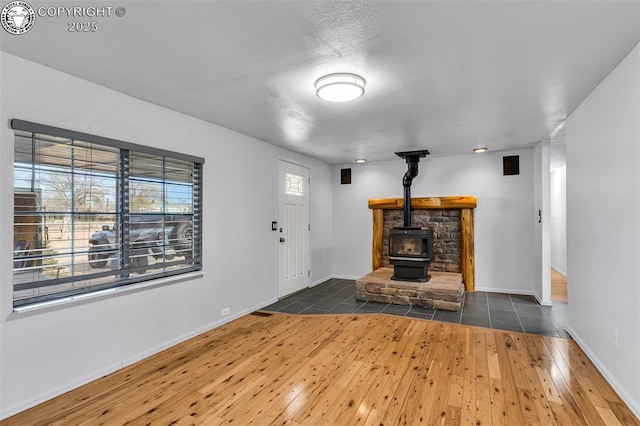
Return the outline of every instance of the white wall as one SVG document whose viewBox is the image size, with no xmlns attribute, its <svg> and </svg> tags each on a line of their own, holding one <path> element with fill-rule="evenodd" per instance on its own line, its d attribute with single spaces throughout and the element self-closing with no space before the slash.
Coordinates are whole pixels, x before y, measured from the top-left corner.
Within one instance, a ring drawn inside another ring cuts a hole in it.
<svg viewBox="0 0 640 426">
<path fill-rule="evenodd" d="M 533 152 L 534 158 L 533 197 L 534 201 L 533 218 L 534 248 L 533 252 L 534 286 L 535 295 L 540 303 L 546 305 L 551 305 L 550 294 L 550 215 L 549 162 L 549 139 L 545 138 L 535 146 Z"/>
<path fill-rule="evenodd" d="M 551 266 L 566 277 L 567 265 L 566 204 L 566 166 L 551 169 L 550 181 L 551 207 Z"/>
<path fill-rule="evenodd" d="M 250 137 L 162 108 L 10 55 L 2 53 L 0 138 L 0 217 L 1 253 L 12 253 L 13 191 L 13 132 L 9 126 L 9 119 L 16 118 L 206 157 L 204 176 L 204 277 L 130 293 L 28 314 L 12 314 L 12 258 L 4 256 L 0 261 L 0 419 L 189 337 L 277 300 L 277 233 L 271 231 L 271 221 L 278 219 L 278 159 L 284 159 L 309 167 L 312 179 L 311 196 L 311 252 L 312 282 L 320 282 L 332 274 L 332 169 L 322 162 L 286 151 Z M 231 317 L 220 318 L 223 307 L 230 307 Z M 246 263 L 248 254 L 253 254 L 250 265 Z"/>
<path fill-rule="evenodd" d="M 640 309 L 640 45 L 638 45 L 586 99 L 566 121 L 567 197 L 567 268 L 570 298 L 569 313 L 570 332 L 633 410 L 640 416 Z M 614 345 L 613 332 L 617 328 L 618 346 Z"/>
<path fill-rule="evenodd" d="M 508 152 L 463 155 L 452 157 L 430 156 L 421 160 L 418 175 L 413 182 L 412 197 L 464 195 L 474 195 L 478 197 L 478 206 L 475 212 L 475 223 L 476 289 L 483 290 L 533 294 L 534 219 L 533 204 L 533 154 L 531 149 Z M 337 276 L 356 278 L 371 272 L 372 214 L 367 203 L 370 198 L 403 197 L 402 178 L 406 170 L 406 162 L 399 160 L 335 166 L 333 171 L 334 219 L 334 271 Z M 503 176 L 502 159 L 503 155 L 520 155 L 520 176 Z M 352 185 L 340 185 L 340 168 L 352 168 Z"/>
</svg>

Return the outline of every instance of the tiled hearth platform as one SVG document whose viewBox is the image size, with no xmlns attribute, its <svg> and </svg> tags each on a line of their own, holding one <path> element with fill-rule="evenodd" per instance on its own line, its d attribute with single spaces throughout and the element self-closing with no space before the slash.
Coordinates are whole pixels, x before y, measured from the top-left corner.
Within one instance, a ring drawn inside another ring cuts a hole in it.
<svg viewBox="0 0 640 426">
<path fill-rule="evenodd" d="M 444 310 L 457 311 L 461 309 L 464 293 L 464 287 L 461 274 L 457 273 L 430 271 L 431 279 L 427 282 L 423 283 L 392 280 L 393 268 L 382 267 L 356 280 L 356 298 L 363 301 L 371 301 L 403 305 L 411 305 Z"/>
<path fill-rule="evenodd" d="M 356 300 L 355 280 L 351 280 L 334 278 L 284 298 L 264 308 L 264 310 L 295 314 L 310 315 L 327 314 L 331 315 L 340 314 L 356 315 L 361 314 L 382 314 L 402 316 L 427 320 L 431 320 L 511 331 L 524 332 L 554 337 L 571 338 L 565 330 L 567 322 L 568 310 L 567 303 L 554 302 L 553 306 L 540 306 L 533 296 L 512 294 L 492 293 L 482 291 L 466 292 L 461 310 L 456 312 L 410 305 L 400 305 L 369 301 Z"/>
</svg>

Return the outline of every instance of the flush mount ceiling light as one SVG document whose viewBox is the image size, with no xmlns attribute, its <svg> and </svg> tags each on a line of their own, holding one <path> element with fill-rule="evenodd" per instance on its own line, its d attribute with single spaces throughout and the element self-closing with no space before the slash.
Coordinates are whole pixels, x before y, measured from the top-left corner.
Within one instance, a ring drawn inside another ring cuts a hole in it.
<svg viewBox="0 0 640 426">
<path fill-rule="evenodd" d="M 482 153 L 487 152 L 487 148 L 485 147 L 479 147 L 474 149 L 473 148 L 473 153 Z"/>
<path fill-rule="evenodd" d="M 363 95 L 366 83 L 364 78 L 354 74 L 346 73 L 337 73 L 324 76 L 320 78 L 315 82 L 316 94 L 320 99 L 331 102 L 345 102 L 357 99 Z"/>
<path fill-rule="evenodd" d="M 361 159 L 356 159 L 355 162 L 358 163 L 366 163 L 366 159 L 360 158 Z"/>
</svg>

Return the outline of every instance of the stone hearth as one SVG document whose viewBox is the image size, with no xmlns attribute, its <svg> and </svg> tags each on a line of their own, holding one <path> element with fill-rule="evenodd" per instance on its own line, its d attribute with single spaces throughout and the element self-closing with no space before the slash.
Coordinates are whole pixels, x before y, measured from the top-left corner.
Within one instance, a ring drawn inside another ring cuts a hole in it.
<svg viewBox="0 0 640 426">
<path fill-rule="evenodd" d="M 356 296 L 358 300 L 372 301 L 405 305 L 415 305 L 444 310 L 456 311 L 460 309 L 465 289 L 462 280 L 462 274 L 446 272 L 430 271 L 431 279 L 425 283 L 390 280 L 393 273 L 393 268 L 382 267 L 370 273 L 356 281 Z"/>
</svg>

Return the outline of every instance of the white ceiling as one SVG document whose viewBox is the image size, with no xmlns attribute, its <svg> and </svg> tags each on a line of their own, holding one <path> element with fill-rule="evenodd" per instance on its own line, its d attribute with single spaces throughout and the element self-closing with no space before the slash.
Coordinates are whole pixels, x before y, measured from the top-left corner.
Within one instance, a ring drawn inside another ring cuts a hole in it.
<svg viewBox="0 0 640 426">
<path fill-rule="evenodd" d="M 557 127 L 640 40 L 640 1 L 359 1 L 120 1 L 109 5 L 126 7 L 126 16 L 77 20 L 96 20 L 99 29 L 94 33 L 69 33 L 67 17 L 37 17 L 32 31 L 19 37 L 3 32 L 0 42 L 3 50 L 133 96 L 215 123 L 333 164 L 345 163 L 361 157 L 371 160 L 394 159 L 393 151 L 428 148 L 434 155 L 469 153 L 474 146 L 487 146 L 491 151 L 530 147 Z M 364 97 L 347 104 L 332 104 L 316 99 L 313 84 L 317 78 L 332 72 L 356 72 L 368 81 Z M 103 2 L 30 2 L 32 6 L 107 5 Z"/>
</svg>

